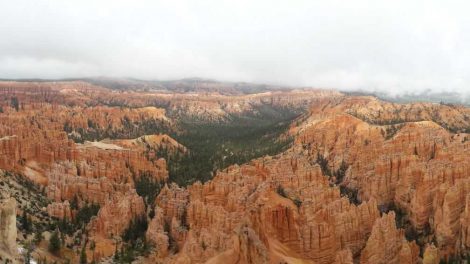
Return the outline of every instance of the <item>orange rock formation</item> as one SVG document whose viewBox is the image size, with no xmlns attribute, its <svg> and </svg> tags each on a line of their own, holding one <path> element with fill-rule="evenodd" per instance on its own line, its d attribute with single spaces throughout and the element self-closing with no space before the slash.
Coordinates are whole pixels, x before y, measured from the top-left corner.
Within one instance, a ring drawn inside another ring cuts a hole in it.
<svg viewBox="0 0 470 264">
<path fill-rule="evenodd" d="M 213 179 L 205 183 L 195 183 L 184 189 L 168 182 L 155 200 L 155 216 L 151 220 L 145 237 L 157 246 L 150 259 L 168 263 L 437 263 L 442 259 L 463 259 L 470 251 L 470 157 L 467 152 L 470 147 L 470 109 L 458 106 L 426 103 L 402 104 L 384 102 L 372 97 L 344 96 L 336 92 L 295 90 L 231 96 L 220 94 L 194 94 L 140 91 L 116 91 L 83 82 L 33 83 L 0 82 L 1 107 L 0 122 L 0 168 L 22 174 L 36 183 L 46 186 L 46 194 L 53 202 L 46 208 L 51 216 L 73 218 L 74 212 L 69 202 L 77 196 L 80 205 L 85 202 L 100 203 L 101 209 L 87 227 L 96 242 L 99 257 L 112 255 L 114 248 L 103 249 L 125 230 L 131 221 L 148 213 L 144 201 L 135 191 L 134 180 L 144 174 L 158 181 L 167 181 L 166 161 L 157 157 L 154 150 L 163 144 L 170 149 L 186 151 L 184 147 L 166 135 L 136 135 L 135 131 L 144 124 L 162 124 L 169 127 L 175 125 L 168 114 L 196 116 L 204 120 L 222 120 L 231 114 L 257 110 L 257 106 L 267 103 L 284 107 L 310 106 L 309 111 L 293 123 L 288 133 L 295 141 L 290 149 L 274 157 L 265 157 L 218 171 Z M 119 139 L 107 139 L 97 142 L 75 143 L 71 138 L 77 133 L 101 133 L 102 139 L 107 135 L 119 135 Z"/>
</svg>

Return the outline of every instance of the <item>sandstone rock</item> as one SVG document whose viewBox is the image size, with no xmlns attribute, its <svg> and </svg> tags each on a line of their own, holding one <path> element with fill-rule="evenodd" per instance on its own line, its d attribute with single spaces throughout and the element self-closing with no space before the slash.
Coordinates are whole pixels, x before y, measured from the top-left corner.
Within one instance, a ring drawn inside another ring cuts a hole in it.
<svg viewBox="0 0 470 264">
<path fill-rule="evenodd" d="M 213 180 L 203 184 L 195 184 L 184 190 L 173 185 L 164 187 L 157 199 L 156 216 L 151 222 L 147 235 L 148 239 L 160 244 L 165 244 L 165 235 L 178 242 L 180 250 L 176 257 L 197 262 L 242 259 L 256 263 L 294 259 L 315 263 L 333 263 L 340 251 L 351 249 L 356 255 L 365 244 L 374 222 L 379 216 L 376 203 L 372 201 L 364 203 L 358 207 L 349 203 L 348 199 L 341 197 L 339 189 L 330 185 L 327 178 L 323 175 L 318 165 L 313 165 L 304 157 L 291 152 L 275 157 L 266 157 L 241 166 L 231 166 L 227 170 L 219 172 Z M 277 193 L 279 188 L 283 188 L 285 197 Z M 165 232 L 164 224 L 171 225 L 171 229 Z M 169 253 L 164 250 L 157 254 L 163 256 Z M 189 231 L 182 227 L 186 220 Z M 344 255 L 345 262 L 350 258 Z"/>
<path fill-rule="evenodd" d="M 0 256 L 2 256 L 4 260 L 7 259 L 13 260 L 17 257 L 18 251 L 16 240 L 17 235 L 16 218 L 16 200 L 13 198 L 8 198 L 0 201 Z"/>
<path fill-rule="evenodd" d="M 417 263 L 418 259 L 419 249 L 415 243 L 410 243 L 405 240 L 403 230 L 397 229 L 395 223 L 395 212 L 391 212 L 387 214 L 384 214 L 380 219 L 376 220 L 370 236 L 364 249 L 361 254 L 361 263 Z"/>
<path fill-rule="evenodd" d="M 465 108 L 434 104 L 421 103 L 411 104 L 398 104 L 383 102 L 371 97 L 346 97 L 333 99 L 312 106 L 309 114 L 303 117 L 300 123 L 290 129 L 290 133 L 295 137 L 294 150 L 308 156 L 310 160 L 316 160 L 318 154 L 322 154 L 326 159 L 331 172 L 337 170 L 342 161 L 346 162 L 349 166 L 344 178 L 339 184 L 344 188 L 357 191 L 357 199 L 361 201 L 375 200 L 381 209 L 392 208 L 399 209 L 405 218 L 400 220 L 409 221 L 408 229 L 414 229 L 423 242 L 430 242 L 432 235 L 436 236 L 439 251 L 442 256 L 453 256 L 462 252 L 459 245 L 463 241 L 468 242 L 466 229 L 468 220 L 465 212 L 468 174 L 468 157 L 465 153 L 469 147 L 468 135 L 464 133 L 451 133 L 468 126 L 469 110 Z M 333 176 L 330 181 L 335 182 Z"/>
<path fill-rule="evenodd" d="M 351 251 L 347 250 L 343 250 L 339 252 L 338 253 L 335 258 L 335 264 L 353 264 L 353 259 Z"/>
<path fill-rule="evenodd" d="M 278 156 L 262 158 L 218 172 L 211 181 L 181 188 L 171 184 L 163 188 L 155 203 L 155 216 L 149 224 L 147 238 L 158 246 L 154 259 L 172 263 L 266 262 L 347 263 L 360 259 L 364 263 L 417 263 L 418 245 L 404 239 L 404 231 L 396 227 L 393 212 L 379 216 L 390 209 L 397 211 L 398 221 L 416 236 L 421 249 L 435 237 L 435 245 L 426 247 L 423 263 L 431 263 L 467 252 L 470 248 L 469 171 L 469 134 L 459 132 L 470 127 L 470 110 L 465 107 L 425 103 L 401 104 L 386 102 L 370 97 L 354 97 L 326 91 L 281 91 L 231 96 L 216 92 L 204 96 L 128 90 L 116 91 L 82 82 L 32 83 L 0 82 L 1 103 L 5 112 L 0 115 L 0 168 L 24 174 L 34 182 L 47 187 L 46 194 L 54 202 L 47 207 L 49 214 L 58 217 L 74 216 L 67 204 L 77 196 L 79 203 L 90 202 L 101 204 L 101 210 L 88 226 L 91 234 L 97 239 L 100 257 L 112 254 L 113 248 L 105 249 L 113 237 L 119 236 L 131 221 L 145 212 L 143 201 L 134 191 L 134 180 L 145 174 L 161 182 L 168 178 L 165 161 L 155 156 L 155 149 L 164 144 L 174 151 L 187 150 L 166 135 L 140 135 L 131 138 L 132 130 L 129 125 L 157 121 L 168 126 L 173 125 L 166 115 L 167 110 L 174 116 L 197 116 L 204 120 L 223 120 L 231 115 L 255 111 L 262 106 L 301 108 L 310 106 L 309 112 L 299 117 L 288 132 L 294 139 L 293 147 Z M 123 139 L 77 144 L 69 140 L 65 129 L 77 137 L 78 131 L 118 135 Z M 21 102 L 18 111 L 9 105 L 13 95 Z M 317 164 L 318 157 L 323 157 L 328 164 Z M 347 169 L 338 174 L 342 164 L 347 164 Z M 148 105 L 165 105 L 165 110 Z M 124 107 L 109 107 L 102 104 L 128 106 Z"/>
<path fill-rule="evenodd" d="M 423 264 L 436 264 L 440 263 L 439 251 L 432 243 L 431 245 L 427 245 L 423 257 Z"/>
<path fill-rule="evenodd" d="M 49 215 L 57 218 L 62 219 L 67 218 L 65 219 L 71 220 L 72 218 L 72 214 L 69 202 L 67 201 L 66 201 L 62 203 L 60 202 L 54 202 L 48 205 L 47 207 L 47 211 Z"/>
<path fill-rule="evenodd" d="M 88 228 L 94 236 L 109 238 L 119 237 L 123 234 L 124 230 L 128 228 L 131 221 L 145 214 L 145 206 L 142 197 L 138 196 L 135 190 L 131 189 L 128 193 L 113 195 L 104 205 L 99 211 L 98 215 L 91 220 L 88 226 Z"/>
</svg>

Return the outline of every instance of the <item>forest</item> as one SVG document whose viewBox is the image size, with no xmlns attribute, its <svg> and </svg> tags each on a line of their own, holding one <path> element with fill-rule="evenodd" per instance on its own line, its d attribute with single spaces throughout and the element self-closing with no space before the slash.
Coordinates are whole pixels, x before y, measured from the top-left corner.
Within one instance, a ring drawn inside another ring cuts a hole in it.
<svg viewBox="0 0 470 264">
<path fill-rule="evenodd" d="M 197 181 L 204 182 L 211 179 L 217 170 L 223 169 L 233 164 L 242 164 L 259 157 L 278 154 L 287 148 L 291 142 L 290 138 L 282 135 L 286 132 L 292 120 L 296 118 L 299 114 L 291 109 L 275 108 L 268 106 L 259 107 L 256 112 L 243 115 L 234 115 L 224 122 L 202 122 L 189 119 L 181 119 L 179 125 L 183 132 L 170 135 L 189 150 L 187 153 L 177 152 L 172 153 L 163 148 L 158 150 L 157 155 L 165 157 L 168 163 L 170 181 L 175 182 L 182 187 Z"/>
<path fill-rule="evenodd" d="M 283 151 L 290 145 L 292 139 L 282 134 L 286 132 L 291 122 L 302 113 L 297 109 L 291 108 L 274 107 L 268 103 L 260 106 L 256 106 L 253 111 L 229 116 L 223 120 L 213 121 L 206 121 L 190 116 L 169 116 L 177 123 L 173 126 L 166 122 L 152 119 L 134 122 L 126 118 L 121 120 L 122 128 L 101 128 L 89 119 L 88 128 L 81 128 L 73 129 L 68 123 L 64 123 L 64 131 L 77 143 L 96 140 L 134 138 L 144 135 L 166 133 L 186 147 L 188 151 L 174 151 L 161 147 L 155 150 L 158 157 L 166 158 L 170 181 L 182 186 L 198 181 L 204 182 L 211 179 L 216 171 L 227 167 L 233 164 L 241 164 L 265 155 L 274 155 Z"/>
</svg>

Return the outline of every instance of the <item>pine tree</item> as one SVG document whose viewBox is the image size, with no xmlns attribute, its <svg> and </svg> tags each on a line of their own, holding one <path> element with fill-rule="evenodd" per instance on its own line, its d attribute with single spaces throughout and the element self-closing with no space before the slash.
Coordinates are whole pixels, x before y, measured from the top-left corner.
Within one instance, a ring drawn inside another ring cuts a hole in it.
<svg viewBox="0 0 470 264">
<path fill-rule="evenodd" d="M 17 111 L 19 111 L 19 102 L 17 97 L 12 97 L 11 100 L 11 107 L 15 109 Z"/>
<path fill-rule="evenodd" d="M 49 240 L 49 246 L 48 248 L 50 252 L 55 254 L 58 253 L 61 247 L 61 243 L 58 231 L 56 230 L 55 230 Z"/>
<path fill-rule="evenodd" d="M 85 244 L 82 248 L 80 256 L 80 264 L 87 264 L 87 257 L 86 253 Z"/>
<path fill-rule="evenodd" d="M 24 250 L 23 254 L 24 262 L 26 264 L 30 264 L 31 262 L 31 254 L 33 250 L 33 245 L 28 241 L 27 241 L 24 246 Z"/>
<path fill-rule="evenodd" d="M 26 233 L 30 233 L 32 230 L 32 226 L 31 219 L 28 215 L 24 209 L 23 212 L 21 219 L 21 225 L 23 229 Z"/>
</svg>

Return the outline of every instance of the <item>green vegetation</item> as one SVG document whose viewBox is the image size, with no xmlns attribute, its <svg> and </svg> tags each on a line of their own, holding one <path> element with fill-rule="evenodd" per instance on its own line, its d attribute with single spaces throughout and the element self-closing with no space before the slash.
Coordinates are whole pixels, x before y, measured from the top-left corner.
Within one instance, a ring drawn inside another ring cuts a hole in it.
<svg viewBox="0 0 470 264">
<path fill-rule="evenodd" d="M 124 243 L 119 251 L 116 247 L 116 251 L 113 258 L 116 263 L 130 263 L 135 260 L 137 256 L 142 255 L 147 255 L 150 251 L 150 245 L 147 241 L 145 235 L 148 227 L 148 223 L 147 219 L 145 215 L 139 217 L 134 220 L 132 220 L 128 228 L 123 232 L 122 237 Z"/>
<path fill-rule="evenodd" d="M 293 200 L 294 204 L 299 208 L 301 207 L 302 203 L 302 201 L 300 199 L 296 198 L 294 199 Z"/>
<path fill-rule="evenodd" d="M 336 180 L 336 184 L 340 184 L 344 179 L 344 178 L 346 175 L 347 170 L 349 166 L 348 166 L 344 160 L 341 163 L 341 164 L 337 171 L 334 172 L 334 175 Z"/>
<path fill-rule="evenodd" d="M 86 249 L 85 245 L 84 245 L 81 250 L 79 263 L 82 264 L 87 264 L 87 260 Z"/>
<path fill-rule="evenodd" d="M 174 254 L 178 253 L 179 249 L 178 245 L 176 241 L 173 237 L 171 233 L 171 230 L 170 223 L 166 222 L 164 224 L 164 231 L 167 235 L 169 240 L 168 241 L 169 243 L 168 248 L 171 253 Z"/>
<path fill-rule="evenodd" d="M 343 181 L 347 171 L 348 167 L 347 163 L 343 160 L 342 161 L 339 168 L 335 171 L 330 169 L 329 165 L 329 161 L 320 153 L 317 153 L 317 158 L 316 162 L 320 167 L 323 175 L 327 176 L 331 180 L 332 177 L 334 177 L 334 181 L 332 181 L 336 184 L 341 184 Z"/>
<path fill-rule="evenodd" d="M 180 126 L 183 132 L 170 135 L 189 149 L 189 153 L 172 153 L 164 149 L 158 150 L 157 155 L 167 158 L 170 180 L 181 186 L 185 186 L 199 180 L 204 182 L 212 178 L 216 170 L 222 169 L 233 164 L 242 164 L 259 157 L 266 155 L 275 155 L 288 148 L 291 142 L 290 138 L 281 139 L 280 137 L 287 129 L 290 123 L 298 114 L 287 109 L 275 109 L 271 107 L 261 107 L 256 115 L 252 114 L 233 116 L 228 121 L 214 122 L 203 122 L 187 118 L 180 121 Z"/>
<path fill-rule="evenodd" d="M 73 222 L 75 226 L 80 227 L 83 225 L 85 225 L 90 221 L 91 217 L 96 216 L 100 208 L 99 204 L 95 204 L 93 203 L 91 204 L 86 204 L 81 208 L 79 209 Z"/>
<path fill-rule="evenodd" d="M 23 260 L 25 264 L 27 264 L 31 263 L 32 255 L 33 250 L 34 252 L 34 247 L 32 243 L 28 241 L 26 241 L 24 245 L 24 250 L 22 254 Z M 8 261 L 5 261 L 5 263 L 8 263 Z"/>
<path fill-rule="evenodd" d="M 126 242 L 133 242 L 140 238 L 141 238 L 145 237 L 145 233 L 147 230 L 148 226 L 148 222 L 146 217 L 145 216 L 141 216 L 134 220 L 132 220 L 129 226 L 124 232 L 122 236 L 123 240 Z"/>
<path fill-rule="evenodd" d="M 276 192 L 281 196 L 285 198 L 287 198 L 287 194 L 285 192 L 284 188 L 280 185 L 278 185 L 277 189 L 276 187 Z"/>
<path fill-rule="evenodd" d="M 89 119 L 87 121 L 87 128 L 73 128 L 67 121 L 63 126 L 63 130 L 69 134 L 69 137 L 77 143 L 83 143 L 86 141 L 99 141 L 107 138 L 114 139 L 130 139 L 139 137 L 143 135 L 152 134 L 157 134 L 161 133 L 165 134 L 169 134 L 172 129 L 170 125 L 167 121 L 159 119 L 146 119 L 139 121 L 132 121 L 125 115 L 121 120 L 122 127 L 116 128 L 111 126 L 103 127 L 98 126 L 93 120 Z"/>
<path fill-rule="evenodd" d="M 330 177 L 332 176 L 331 171 L 328 165 L 328 161 L 322 154 L 318 153 L 317 154 L 317 161 L 316 159 L 317 165 L 318 163 L 320 167 L 323 175 Z"/>
<path fill-rule="evenodd" d="M 30 234 L 32 231 L 33 226 L 32 223 L 31 217 L 27 214 L 26 210 L 23 210 L 23 213 L 21 218 L 20 219 L 21 227 L 23 231 L 27 234 Z"/>
<path fill-rule="evenodd" d="M 34 244 L 38 245 L 44 238 L 43 233 L 42 235 L 42 230 L 38 229 L 37 229 L 34 235 L 34 236 L 33 240 Z"/>
<path fill-rule="evenodd" d="M 18 113 L 19 109 L 19 101 L 17 97 L 12 97 L 10 103 L 11 107 L 15 109 Z"/>
<path fill-rule="evenodd" d="M 68 217 L 64 217 L 63 219 L 58 220 L 55 224 L 55 225 L 59 230 L 62 233 L 60 234 L 65 234 L 72 235 L 76 230 L 76 229 L 72 222 L 71 222 L 66 218 Z"/>
<path fill-rule="evenodd" d="M 403 124 L 392 124 L 394 125 L 387 126 L 385 132 L 383 134 L 386 140 L 393 138 L 393 136 L 405 125 Z"/>
<path fill-rule="evenodd" d="M 358 190 L 342 185 L 340 185 L 340 192 L 343 196 L 347 197 L 352 204 L 358 205 L 361 203 L 358 197 Z"/>
<path fill-rule="evenodd" d="M 278 185 L 276 189 L 276 191 L 279 195 L 283 197 L 291 200 L 297 207 L 298 208 L 300 208 L 302 204 L 302 201 L 298 198 L 293 198 L 288 196 L 284 189 L 281 185 Z"/>
<path fill-rule="evenodd" d="M 93 216 L 96 216 L 100 208 L 98 204 L 91 203 L 91 204 L 87 203 L 80 208 L 73 208 L 78 210 L 74 218 L 72 219 L 68 219 L 65 217 L 62 219 L 57 219 L 50 223 L 49 230 L 58 228 L 61 234 L 73 235 L 76 231 L 81 229 L 83 233 L 85 227 Z"/>
<path fill-rule="evenodd" d="M 149 206 L 154 207 L 154 205 L 155 199 L 160 192 L 160 191 L 162 187 L 162 183 L 159 182 L 154 179 L 146 172 L 142 173 L 141 173 L 139 177 L 134 177 L 135 187 L 137 194 L 143 198 L 146 206 L 151 205 Z"/>
<path fill-rule="evenodd" d="M 166 158 L 170 181 L 182 186 L 198 181 L 204 182 L 211 179 L 216 171 L 233 164 L 241 164 L 265 155 L 275 155 L 288 148 L 292 139 L 281 136 L 288 128 L 292 120 L 299 116 L 299 111 L 287 108 L 276 107 L 266 104 L 255 108 L 252 112 L 229 116 L 226 120 L 209 121 L 199 119 L 193 116 L 180 116 L 175 114 L 172 118 L 177 122 L 175 126 L 166 121 L 157 119 L 150 119 L 133 122 L 125 116 L 121 121 L 122 127 L 118 128 L 108 127 L 100 127 L 90 119 L 87 123 L 87 128 L 73 128 L 69 123 L 65 123 L 63 128 L 75 142 L 82 143 L 86 140 L 91 141 L 108 138 L 113 139 L 135 138 L 149 134 L 168 134 L 186 147 L 188 151 L 180 150 L 176 151 L 167 149 L 163 146 L 155 150 L 158 157 Z M 146 197 L 147 204 L 150 204 L 152 193 L 141 194 Z M 158 189 L 158 186 L 152 186 Z"/>
<path fill-rule="evenodd" d="M 354 189 L 342 184 L 348 168 L 348 164 L 343 160 L 340 165 L 340 166 L 336 171 L 331 169 L 329 166 L 329 162 L 321 153 L 317 153 L 317 159 L 316 161 L 319 165 L 321 169 L 323 174 L 329 178 L 330 182 L 339 185 L 341 195 L 348 198 L 350 202 L 357 205 L 361 203 L 358 197 L 358 190 Z"/>
<path fill-rule="evenodd" d="M 60 251 L 61 245 L 61 241 L 59 235 L 59 233 L 56 229 L 52 234 L 49 240 L 49 244 L 48 248 L 51 253 L 56 254 Z"/>
</svg>

